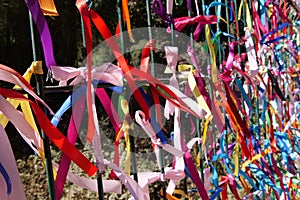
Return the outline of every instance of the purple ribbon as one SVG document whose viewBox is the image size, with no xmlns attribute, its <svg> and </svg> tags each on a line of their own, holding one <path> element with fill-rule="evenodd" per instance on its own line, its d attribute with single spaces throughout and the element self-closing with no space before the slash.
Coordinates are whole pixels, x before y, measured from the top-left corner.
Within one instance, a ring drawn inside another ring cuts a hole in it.
<svg viewBox="0 0 300 200">
<path fill-rule="evenodd" d="M 39 4 L 38 0 L 25 0 L 25 2 L 32 15 L 34 21 L 37 27 L 39 33 L 43 48 L 45 62 L 48 69 L 52 66 L 56 66 L 56 63 L 54 58 L 52 41 L 48 25 L 46 20 L 39 5 Z"/>
<path fill-rule="evenodd" d="M 191 0 L 187 0 L 187 8 L 191 13 L 192 11 Z"/>
<path fill-rule="evenodd" d="M 205 24 L 198 23 L 198 24 L 193 34 L 194 40 L 197 41 L 198 41 L 198 40 L 200 37 L 200 35 L 203 30 L 205 26 Z"/>
<path fill-rule="evenodd" d="M 166 23 L 169 27 L 172 22 L 172 18 L 169 16 L 168 15 L 165 9 L 161 0 L 153 0 L 152 6 L 153 10 L 163 21 L 165 23 Z"/>
</svg>

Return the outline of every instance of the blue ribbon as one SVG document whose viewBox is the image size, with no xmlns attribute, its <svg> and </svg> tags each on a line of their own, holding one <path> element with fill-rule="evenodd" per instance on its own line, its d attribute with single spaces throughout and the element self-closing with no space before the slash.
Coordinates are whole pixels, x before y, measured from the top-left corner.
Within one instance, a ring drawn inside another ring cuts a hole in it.
<svg viewBox="0 0 300 200">
<path fill-rule="evenodd" d="M 282 193 L 282 190 L 278 188 L 274 184 L 269 178 L 269 177 L 264 174 L 263 171 L 262 171 L 255 165 L 251 163 L 248 166 L 251 171 L 258 179 L 257 181 L 261 183 L 265 183 L 266 184 L 276 191 L 280 194 Z"/>
<path fill-rule="evenodd" d="M 232 8 L 218 0 L 218 2 L 214 1 L 215 2 L 210 3 L 206 10 L 206 15 L 210 15 L 209 9 L 213 7 L 218 6 L 217 12 L 216 14 L 217 16 L 221 16 L 221 6 L 223 6 L 227 8 L 232 12 L 233 12 L 232 9 Z"/>
<path fill-rule="evenodd" d="M 86 84 L 83 84 L 70 95 L 64 102 L 60 108 L 55 114 L 51 120 L 51 123 L 55 126 L 57 126 L 63 114 L 74 104 L 84 95 L 86 94 L 86 90 L 87 86 Z M 115 92 L 120 93 L 123 91 L 123 87 L 117 86 L 112 86 L 108 88 L 112 90 Z M 93 82 L 94 85 L 100 84 L 100 85 L 105 83 L 106 82 L 95 80 Z"/>
<path fill-rule="evenodd" d="M 265 119 L 265 116 L 267 108 L 268 103 L 265 96 L 263 98 L 263 108 L 261 116 L 261 119 L 264 123 Z"/>
<path fill-rule="evenodd" d="M 253 110 L 251 102 L 243 87 L 242 83 L 239 79 L 235 78 L 235 82 L 239 89 L 242 95 L 244 100 L 245 100 L 249 108 L 250 113 L 250 117 L 251 117 L 253 112 L 252 112 Z"/>
<path fill-rule="evenodd" d="M 217 198 L 223 190 L 222 188 L 218 188 L 217 190 L 211 190 L 208 192 L 212 193 L 214 194 L 210 197 L 210 200 L 213 200 Z"/>
<path fill-rule="evenodd" d="M 12 187 L 11 180 L 7 172 L 1 163 L 0 161 L 0 171 L 5 180 L 7 187 L 7 194 L 10 195 L 12 190 Z M 2 153 L 4 153 L 3 151 Z"/>
<path fill-rule="evenodd" d="M 152 127 L 156 134 L 156 135 L 160 140 L 163 144 L 164 144 L 168 143 L 168 139 L 158 123 L 157 122 L 155 118 L 156 115 L 155 114 L 153 109 L 150 109 L 151 114 L 150 119 L 151 120 L 149 120 Z M 151 104 L 149 99 L 147 95 L 144 90 L 140 87 L 139 86 L 139 90 L 142 95 L 146 101 L 148 105 L 149 109 L 151 106 Z"/>
<path fill-rule="evenodd" d="M 280 30 L 281 30 L 285 27 L 289 25 L 289 23 L 287 22 L 285 23 L 284 23 L 280 25 L 279 26 L 279 27 L 268 33 L 264 35 L 260 41 L 261 44 L 267 43 L 263 41 L 265 41 L 265 40 L 268 36 L 273 34 L 279 31 Z"/>
</svg>

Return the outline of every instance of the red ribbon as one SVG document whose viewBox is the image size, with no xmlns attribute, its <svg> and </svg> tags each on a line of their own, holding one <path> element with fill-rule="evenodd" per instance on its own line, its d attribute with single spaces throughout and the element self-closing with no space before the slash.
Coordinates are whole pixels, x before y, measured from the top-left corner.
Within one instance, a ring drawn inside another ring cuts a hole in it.
<svg viewBox="0 0 300 200">
<path fill-rule="evenodd" d="M 35 103 L 32 101 L 28 99 L 21 94 L 12 90 L 0 88 L 0 94 L 5 97 L 15 99 L 24 100 L 29 102 L 36 116 L 38 122 L 41 128 L 53 143 L 66 155 L 72 160 L 82 169 L 90 176 L 94 175 L 98 168 L 85 157 L 79 150 L 75 148 L 61 132 L 52 124 L 37 103 Z"/>
<path fill-rule="evenodd" d="M 84 24 L 84 28 L 86 44 L 87 58 L 87 68 L 88 66 L 87 74 L 87 99 L 88 119 L 88 127 L 87 138 L 86 136 L 87 141 L 92 142 L 95 130 L 95 125 L 93 116 L 92 103 L 92 83 L 91 85 L 92 77 L 91 73 L 92 69 L 92 33 L 89 15 L 89 11 L 85 1 L 81 0 L 77 0 L 76 5 L 82 17 Z"/>
</svg>

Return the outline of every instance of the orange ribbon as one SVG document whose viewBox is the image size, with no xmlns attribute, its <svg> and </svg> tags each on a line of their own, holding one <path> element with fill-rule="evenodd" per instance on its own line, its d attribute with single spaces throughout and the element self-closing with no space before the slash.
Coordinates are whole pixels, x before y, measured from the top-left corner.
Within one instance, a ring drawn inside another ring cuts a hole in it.
<svg viewBox="0 0 300 200">
<path fill-rule="evenodd" d="M 53 16 L 57 16 L 59 15 L 56 9 L 56 7 L 53 0 L 39 0 L 39 3 L 42 11 L 44 15 Z"/>
</svg>

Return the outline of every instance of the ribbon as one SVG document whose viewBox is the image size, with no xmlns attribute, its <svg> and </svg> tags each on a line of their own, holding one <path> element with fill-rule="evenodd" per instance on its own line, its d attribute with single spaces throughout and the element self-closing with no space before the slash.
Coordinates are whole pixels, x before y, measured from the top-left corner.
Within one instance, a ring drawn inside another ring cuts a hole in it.
<svg viewBox="0 0 300 200">
<path fill-rule="evenodd" d="M 251 19 L 250 12 L 248 4 L 246 0 L 242 0 L 244 1 L 241 1 L 238 13 L 238 20 L 242 19 L 241 18 L 242 5 L 243 7 L 244 5 L 244 10 L 246 11 L 244 11 L 246 15 L 245 18 L 246 16 L 246 21 L 247 27 L 251 32 L 252 30 L 252 23 Z"/>
<path fill-rule="evenodd" d="M 25 2 L 32 15 L 34 21 L 37 27 L 41 39 L 44 55 L 45 63 L 48 69 L 49 71 L 51 67 L 51 66 L 55 66 L 56 64 L 54 57 L 53 50 L 52 41 L 48 25 L 46 20 L 39 5 L 38 0 L 25 0 Z"/>
<path fill-rule="evenodd" d="M 131 25 L 129 12 L 128 5 L 128 0 L 122 0 L 122 7 L 123 19 L 126 23 L 128 35 L 129 37 L 131 42 L 135 42 L 132 31 L 131 30 Z M 115 33 L 118 37 L 120 34 L 120 21 L 119 21 L 116 27 L 116 29 Z"/>
<path fill-rule="evenodd" d="M 142 111 L 138 110 L 140 111 L 136 111 L 135 116 L 136 123 L 138 123 L 145 131 L 150 138 L 153 144 L 154 144 L 161 147 L 166 151 L 176 156 L 181 156 L 185 153 L 175 148 L 168 144 L 164 144 L 156 137 L 156 133 L 153 129 L 149 121 L 146 120 L 145 115 Z"/>
<path fill-rule="evenodd" d="M 167 0 L 166 5 L 166 11 L 168 15 L 172 15 L 173 13 L 173 0 Z"/>
<path fill-rule="evenodd" d="M 214 15 L 208 16 L 198 15 L 200 16 L 192 17 L 185 17 L 175 18 L 174 20 L 174 24 L 175 28 L 177 31 L 181 31 L 187 26 L 192 25 L 196 23 L 204 25 L 207 24 L 213 24 L 217 23 L 218 17 Z M 169 32 L 171 31 L 169 26 L 167 29 L 168 33 Z"/>
<path fill-rule="evenodd" d="M 140 63 L 140 70 L 145 72 L 149 73 L 151 72 L 150 67 L 150 52 L 155 50 L 155 40 L 153 39 L 149 41 L 145 46 L 142 51 L 142 55 Z"/>
<path fill-rule="evenodd" d="M 179 150 L 184 150 L 185 146 L 184 142 L 182 138 L 183 136 L 181 132 L 180 111 L 178 107 L 174 107 L 167 99 L 165 106 L 165 115 L 168 119 L 169 118 L 169 114 L 175 114 L 174 117 L 174 147 Z M 178 48 L 176 47 L 169 46 L 165 46 L 165 52 L 168 65 L 168 66 L 171 70 L 173 75 L 172 76 L 170 80 L 170 85 L 171 85 L 177 89 L 179 89 L 179 85 L 176 76 L 176 68 L 178 60 Z M 179 171 L 184 171 L 184 161 L 183 157 L 174 156 L 175 164 L 174 169 L 181 170 Z M 179 180 L 170 180 L 169 184 L 166 191 L 170 196 L 172 195 Z"/>
<path fill-rule="evenodd" d="M 172 73 L 172 77 L 170 79 L 170 85 L 176 88 L 177 89 L 179 89 L 178 80 L 177 82 L 176 75 L 176 68 L 178 60 L 178 48 L 176 47 L 169 46 L 165 46 L 165 51 L 167 63 L 168 64 L 167 67 L 168 68 L 170 69 Z M 175 111 L 175 106 L 173 105 L 167 100 L 165 104 L 165 108 L 164 115 L 168 120 L 170 114 L 173 115 Z"/>
<path fill-rule="evenodd" d="M 73 105 L 73 112 L 70 121 L 68 129 L 68 133 L 67 138 L 70 143 L 74 146 L 75 145 L 78 134 L 76 124 L 81 124 L 82 116 L 84 108 L 84 98 L 81 97 L 80 100 Z M 67 175 L 71 161 L 68 157 L 67 155 L 63 154 L 60 163 L 60 167 L 59 167 L 57 172 L 57 176 L 55 180 L 56 198 L 60 199 L 62 194 Z M 72 101 L 69 101 L 69 105 L 65 106 L 68 108 L 72 105 Z M 76 116 L 75 118 L 75 114 L 76 112 Z"/>
<path fill-rule="evenodd" d="M 170 26 L 172 19 L 168 14 L 164 8 L 163 3 L 162 4 L 161 0 L 153 0 L 152 7 L 153 10 L 163 21 L 165 23 L 169 26 Z"/>
<path fill-rule="evenodd" d="M 129 37 L 132 42 L 134 42 L 134 38 L 131 30 L 131 25 L 129 13 L 128 4 L 128 0 L 122 0 L 122 4 L 123 18 L 126 22 L 127 30 Z"/>
<path fill-rule="evenodd" d="M 2 175 L 5 180 L 7 188 L 7 195 L 10 195 L 11 193 L 11 181 L 9 176 L 7 172 L 1 163 L 0 164 L 0 171 Z"/>
<path fill-rule="evenodd" d="M 31 126 L 35 131 L 37 133 L 38 133 L 38 129 L 37 128 L 32 114 L 31 109 L 28 102 L 24 101 L 19 101 L 11 99 L 8 99 L 6 100 L 12 104 L 14 108 L 17 108 L 20 104 L 26 120 Z M 30 83 L 31 78 L 33 73 L 38 74 L 43 74 L 42 65 L 41 61 L 34 61 L 24 74 L 23 77 L 26 82 Z M 9 120 L 9 119 L 4 116 L 5 115 L 0 114 L 0 121 L 1 125 L 5 128 Z M 21 87 L 17 85 L 13 87 L 15 88 L 13 89 L 18 89 Z M 41 153 L 42 155 L 43 151 L 41 148 Z"/>
<path fill-rule="evenodd" d="M 14 70 L 8 67 L 1 64 L 0 65 L 0 80 L 1 80 L 17 85 L 23 89 L 35 99 L 35 101 L 39 101 L 41 103 L 49 110 L 52 115 L 53 113 L 53 112 L 45 102 L 39 97 L 35 93 L 33 89 L 27 81 L 18 73 Z"/>
<path fill-rule="evenodd" d="M 129 113 L 129 109 L 127 101 L 124 99 L 122 99 L 121 102 L 121 106 L 123 111 L 125 115 L 123 123 L 119 131 L 116 136 L 115 140 L 115 144 L 117 143 L 118 146 L 119 142 L 119 141 L 122 136 L 123 135 L 124 135 L 126 144 L 126 153 L 125 164 L 124 162 L 125 167 L 124 171 L 129 175 L 130 175 L 130 169 L 131 163 L 130 165 L 131 157 L 131 153 L 130 142 L 129 135 L 130 137 L 130 133 L 129 131 L 134 129 L 133 123 L 131 122 Z M 116 156 L 118 156 L 118 154 L 115 154 L 115 159 L 113 160 L 116 160 Z M 116 151 L 119 151 L 117 148 Z"/>
<path fill-rule="evenodd" d="M 60 81 L 59 85 L 63 86 L 67 85 L 68 80 L 73 79 L 71 83 L 68 84 L 69 85 L 76 85 L 82 82 L 82 81 L 86 81 L 87 75 L 87 69 L 84 67 L 77 68 L 71 67 L 64 67 L 52 66 L 52 68 L 53 78 L 58 81 Z M 92 80 L 94 79 L 115 85 L 119 86 L 123 86 L 123 82 L 122 79 L 123 77 L 122 72 L 120 68 L 110 63 L 106 63 L 104 64 L 93 68 L 91 72 L 91 76 Z"/>
<path fill-rule="evenodd" d="M 48 119 L 47 117 L 39 106 L 33 102 L 29 100 L 22 95 L 18 93 L 11 90 L 1 88 L 0 93 L 2 96 L 12 98 L 24 100 L 29 102 L 34 112 L 41 127 L 52 142 L 64 153 L 89 175 L 92 176 L 97 170 L 97 168 L 85 157 L 74 147 L 73 147 L 63 135 L 60 131 L 55 128 Z M 14 115 L 9 119 L 16 119 L 16 115 Z M 18 123 L 14 123 L 15 126 L 18 126 L 19 121 L 18 119 Z M 27 123 L 23 124 L 24 127 Z M 7 116 L 10 113 L 8 112 Z M 30 127 L 29 130 L 32 128 L 28 125 Z"/>
<path fill-rule="evenodd" d="M 26 196 L 24 190 L 19 174 L 14 155 L 8 138 L 7 135 L 1 125 L 0 126 L 0 150 L 2 153 L 0 157 L 0 173 L 1 171 L 0 180 L 1 187 L 0 190 L 0 198 L 4 200 L 15 199 L 25 200 Z M 3 98 L 4 97 L 0 97 L 2 100 Z"/>
<path fill-rule="evenodd" d="M 71 95 L 63 104 L 57 113 L 56 113 L 51 122 L 57 126 L 59 120 L 63 113 L 70 108 L 72 104 L 74 104 L 73 109 L 73 113 L 77 113 L 71 116 L 70 124 L 68 131 L 68 139 L 74 146 L 78 135 L 77 130 L 78 127 L 73 126 L 76 124 L 80 124 L 81 118 L 78 114 L 83 112 L 84 104 L 84 95 L 86 87 L 82 86 Z M 57 198 L 60 198 L 65 180 L 66 178 L 70 181 L 79 186 L 96 192 L 98 191 L 97 186 L 97 181 L 77 176 L 67 171 L 69 170 L 70 160 L 63 154 L 62 158 L 60 162 L 60 167 L 54 163 L 54 166 L 58 169 L 58 173 L 55 182 L 56 190 L 56 194 Z M 107 180 L 103 180 L 104 184 L 104 192 L 110 192 L 121 193 L 121 186 L 119 181 Z M 102 92 L 98 92 L 100 88 L 96 90 L 96 93 L 101 95 L 105 97 L 105 96 Z M 105 105 L 104 106 L 105 108 L 109 108 Z"/>
<path fill-rule="evenodd" d="M 94 99 L 92 99 L 93 87 L 92 83 L 91 85 L 92 79 L 92 33 L 89 15 L 89 11 L 87 6 L 85 2 L 82 0 L 76 0 L 76 5 L 82 17 L 84 24 L 85 39 L 86 43 L 87 64 L 87 99 L 88 119 L 88 126 L 87 135 L 86 137 L 87 141 L 92 142 L 94 136 L 95 130 L 97 127 L 95 119 L 97 120 L 97 119 L 95 111 L 95 107 L 93 103 Z"/>
<path fill-rule="evenodd" d="M 39 0 L 40 7 L 44 15 L 53 16 L 58 16 L 58 12 L 57 11 L 53 0 Z"/>
</svg>

